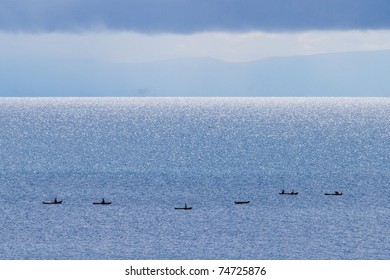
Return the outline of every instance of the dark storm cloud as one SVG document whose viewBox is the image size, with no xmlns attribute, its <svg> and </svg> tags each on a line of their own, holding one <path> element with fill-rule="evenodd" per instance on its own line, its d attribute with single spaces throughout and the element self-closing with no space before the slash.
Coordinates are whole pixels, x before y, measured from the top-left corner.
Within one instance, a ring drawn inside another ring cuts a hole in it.
<svg viewBox="0 0 390 280">
<path fill-rule="evenodd" d="M 0 30 L 4 31 L 41 32 L 56 31 L 75 32 L 103 27 L 114 30 L 125 30 L 150 33 L 168 32 L 173 33 L 188 33 L 206 31 L 248 31 L 252 30 L 273 31 L 290 31 L 336 29 L 342 30 L 351 29 L 385 29 L 390 28 L 390 1 L 386 0 L 270 0 L 104 0 L 0 0 Z"/>
</svg>

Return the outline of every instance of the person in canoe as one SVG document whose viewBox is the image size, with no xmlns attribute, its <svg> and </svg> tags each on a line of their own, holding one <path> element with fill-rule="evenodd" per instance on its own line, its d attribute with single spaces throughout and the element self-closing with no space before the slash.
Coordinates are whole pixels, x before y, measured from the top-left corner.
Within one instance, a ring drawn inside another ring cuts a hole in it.
<svg viewBox="0 0 390 280">
<path fill-rule="evenodd" d="M 98 204 L 103 205 L 107 205 L 112 203 L 110 202 L 106 202 L 104 198 L 103 197 L 101 202 L 93 202 L 93 204 L 97 205 Z"/>
<path fill-rule="evenodd" d="M 175 207 L 176 210 L 192 210 L 192 207 L 188 207 L 186 202 L 183 209 L 183 207 Z"/>
<path fill-rule="evenodd" d="M 342 192 L 335 191 L 334 193 L 325 193 L 325 195 L 329 195 L 334 196 L 332 195 L 337 196 L 343 195 L 342 194 Z"/>
</svg>

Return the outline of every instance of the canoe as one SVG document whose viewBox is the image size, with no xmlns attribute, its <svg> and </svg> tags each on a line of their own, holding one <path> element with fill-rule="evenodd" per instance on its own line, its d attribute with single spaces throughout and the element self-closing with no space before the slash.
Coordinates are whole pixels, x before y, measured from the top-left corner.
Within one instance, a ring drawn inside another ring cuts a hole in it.
<svg viewBox="0 0 390 280">
<path fill-rule="evenodd" d="M 192 207 L 185 207 L 179 208 L 181 207 L 176 207 L 173 209 L 178 210 L 192 210 Z"/>
<path fill-rule="evenodd" d="M 342 195 L 342 193 L 325 193 L 325 195 L 329 195 L 338 196 Z"/>
<path fill-rule="evenodd" d="M 188 208 L 187 203 L 185 203 L 184 207 L 175 207 L 175 210 L 191 210 L 192 208 L 193 207 L 189 207 Z"/>
<path fill-rule="evenodd" d="M 101 205 L 108 205 L 112 203 L 110 202 L 93 202 L 93 204 L 98 205 L 98 204 Z"/>
<path fill-rule="evenodd" d="M 249 201 L 234 201 L 235 204 L 248 204 L 251 202 Z"/>
<path fill-rule="evenodd" d="M 298 195 L 298 192 L 292 192 L 288 193 L 284 192 L 286 193 L 278 193 L 281 195 Z"/>
<path fill-rule="evenodd" d="M 63 202 L 61 201 L 54 201 L 50 202 L 41 202 L 44 204 L 60 204 Z"/>
</svg>

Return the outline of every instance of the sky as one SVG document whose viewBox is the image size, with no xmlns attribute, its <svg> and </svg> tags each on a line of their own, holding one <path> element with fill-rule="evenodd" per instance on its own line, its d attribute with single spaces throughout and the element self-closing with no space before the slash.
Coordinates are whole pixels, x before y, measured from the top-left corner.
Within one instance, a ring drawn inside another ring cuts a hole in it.
<svg viewBox="0 0 390 280">
<path fill-rule="evenodd" d="M 390 3 L 385 0 L 328 0 L 324 1 L 306 0 L 109 0 L 6 0 L 2 0 L 1 19 L 0 24 L 2 29 L 6 31 L 47 32 L 75 32 L 103 27 L 114 30 L 124 30 L 145 33 L 192 33 L 208 31 L 230 31 L 241 32 L 253 30 L 261 30 L 270 32 L 281 31 L 323 30 L 330 29 L 381 29 L 390 27 Z"/>
<path fill-rule="evenodd" d="M 253 61 L 267 57 L 305 55 L 358 51 L 390 50 L 390 0 L 328 0 L 324 1 L 308 0 L 54 0 L 0 0 L 0 60 L 21 63 L 27 61 L 38 60 L 44 63 L 49 60 L 84 61 L 97 61 L 115 63 L 136 63 L 194 57 L 209 57 L 231 62 Z"/>
<path fill-rule="evenodd" d="M 212 57 L 228 61 L 249 61 L 271 56 L 300 55 L 333 52 L 390 49 L 390 2 L 383 0 L 329 0 L 325 1 L 305 0 L 109 0 L 0 0 L 0 58 L 36 58 L 53 57 L 81 59 L 92 59 L 119 62 L 140 62 L 185 57 Z"/>
</svg>

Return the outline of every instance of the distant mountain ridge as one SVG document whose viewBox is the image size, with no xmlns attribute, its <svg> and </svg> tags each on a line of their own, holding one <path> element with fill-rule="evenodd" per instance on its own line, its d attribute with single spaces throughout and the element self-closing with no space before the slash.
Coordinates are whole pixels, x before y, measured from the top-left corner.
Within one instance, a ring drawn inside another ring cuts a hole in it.
<svg viewBox="0 0 390 280">
<path fill-rule="evenodd" d="M 390 81 L 388 77 L 390 70 L 390 51 L 380 51 L 337 53 L 304 56 L 282 57 L 272 57 L 249 62 L 230 63 L 210 58 L 197 58 L 179 59 L 142 63 L 119 64 L 91 61 L 60 61 L 55 59 L 48 61 L 37 60 L 33 61 L 3 61 L 0 65 L 0 96 L 368 96 L 390 96 Z"/>
</svg>

